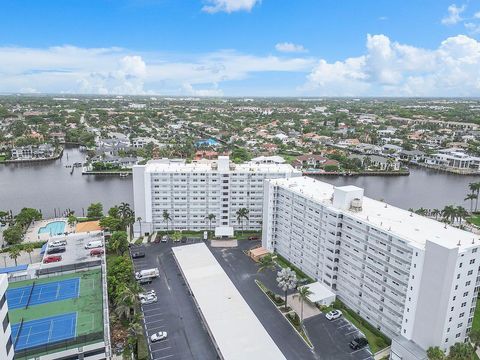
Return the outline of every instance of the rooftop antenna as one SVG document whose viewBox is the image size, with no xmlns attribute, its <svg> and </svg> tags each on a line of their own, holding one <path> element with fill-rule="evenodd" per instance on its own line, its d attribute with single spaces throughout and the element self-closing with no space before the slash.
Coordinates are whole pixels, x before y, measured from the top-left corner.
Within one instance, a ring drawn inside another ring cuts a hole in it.
<svg viewBox="0 0 480 360">
<path fill-rule="evenodd" d="M 461 241 L 459 240 L 457 244 L 457 246 L 461 246 Z"/>
<path fill-rule="evenodd" d="M 472 244 L 475 244 L 475 238 L 472 239 Z"/>
</svg>

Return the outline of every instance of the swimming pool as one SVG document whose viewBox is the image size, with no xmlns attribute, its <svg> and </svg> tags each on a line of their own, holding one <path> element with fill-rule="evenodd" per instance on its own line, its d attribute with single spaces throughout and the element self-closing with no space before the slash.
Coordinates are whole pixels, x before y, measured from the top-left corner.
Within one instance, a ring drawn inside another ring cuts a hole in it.
<svg viewBox="0 0 480 360">
<path fill-rule="evenodd" d="M 42 227 L 38 230 L 38 234 L 44 234 L 44 233 L 52 235 L 56 235 L 63 234 L 65 229 L 65 225 L 66 225 L 65 221 L 55 221 L 48 223 L 46 226 Z"/>
</svg>

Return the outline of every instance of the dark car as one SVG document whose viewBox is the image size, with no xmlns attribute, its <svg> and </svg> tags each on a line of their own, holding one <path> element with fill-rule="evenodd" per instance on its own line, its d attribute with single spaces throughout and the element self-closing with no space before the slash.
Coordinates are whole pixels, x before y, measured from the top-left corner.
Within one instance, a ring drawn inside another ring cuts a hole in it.
<svg viewBox="0 0 480 360">
<path fill-rule="evenodd" d="M 187 241 L 187 237 L 182 237 L 181 239 L 181 243 L 186 243 Z"/>
<path fill-rule="evenodd" d="M 368 345 L 368 342 L 366 338 L 362 337 L 358 337 L 354 339 L 349 343 L 350 348 L 354 350 L 358 350 Z"/>
<path fill-rule="evenodd" d="M 65 246 L 57 246 L 59 247 L 55 247 L 49 248 L 47 250 L 47 254 L 55 254 L 65 252 L 66 250 Z"/>
<path fill-rule="evenodd" d="M 260 240 L 260 237 L 258 236 L 251 236 L 247 238 L 249 239 L 247 240 L 252 240 L 250 241 L 256 240 Z"/>
<path fill-rule="evenodd" d="M 132 256 L 133 259 L 141 258 L 145 257 L 145 252 L 139 251 L 135 251 L 137 252 L 133 252 L 131 256 Z"/>
</svg>

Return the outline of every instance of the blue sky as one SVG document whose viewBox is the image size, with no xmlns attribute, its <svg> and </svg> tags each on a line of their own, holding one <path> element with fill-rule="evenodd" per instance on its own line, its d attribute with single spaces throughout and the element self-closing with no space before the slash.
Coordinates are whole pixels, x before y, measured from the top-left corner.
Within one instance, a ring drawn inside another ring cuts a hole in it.
<svg viewBox="0 0 480 360">
<path fill-rule="evenodd" d="M 480 96 L 480 1 L 453 2 L 438 0 L 382 1 L 332 0 L 70 0 L 3 1 L 0 31 L 0 92 L 49 92 L 114 94 L 114 93 L 209 96 Z"/>
</svg>

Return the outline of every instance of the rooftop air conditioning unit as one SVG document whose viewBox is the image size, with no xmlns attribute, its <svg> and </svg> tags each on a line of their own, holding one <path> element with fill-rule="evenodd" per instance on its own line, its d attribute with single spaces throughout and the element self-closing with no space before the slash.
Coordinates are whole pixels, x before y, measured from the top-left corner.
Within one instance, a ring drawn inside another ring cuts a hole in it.
<svg viewBox="0 0 480 360">
<path fill-rule="evenodd" d="M 358 198 L 352 199 L 350 209 L 353 211 L 361 211 L 362 209 L 362 200 Z"/>
</svg>

